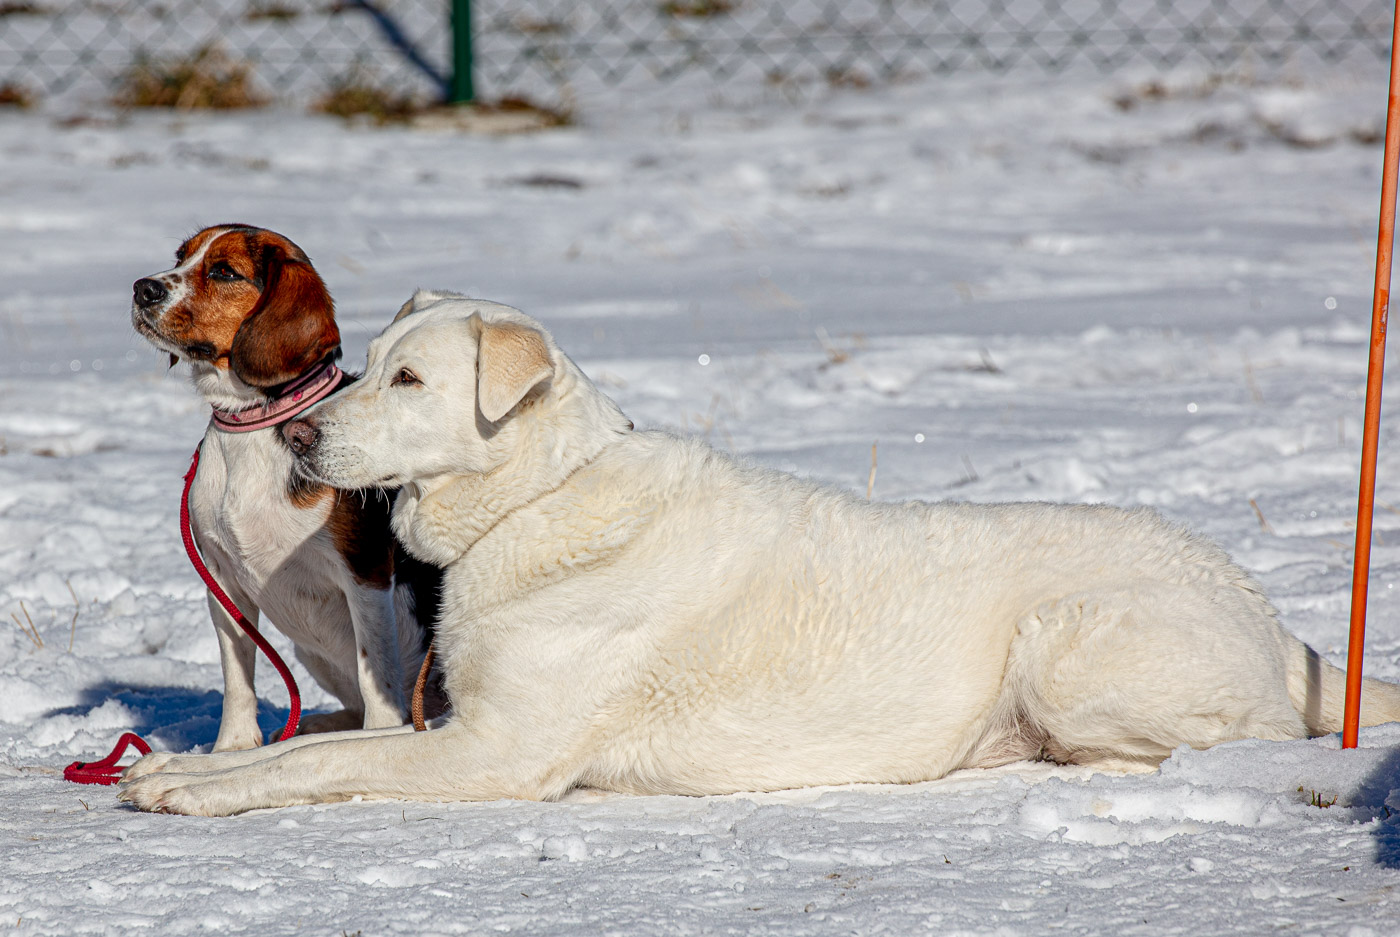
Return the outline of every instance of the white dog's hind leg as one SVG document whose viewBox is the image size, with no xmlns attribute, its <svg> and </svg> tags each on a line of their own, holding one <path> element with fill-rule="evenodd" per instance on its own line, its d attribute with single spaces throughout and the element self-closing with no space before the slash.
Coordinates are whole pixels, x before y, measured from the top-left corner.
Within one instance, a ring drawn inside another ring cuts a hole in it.
<svg viewBox="0 0 1400 937">
<path fill-rule="evenodd" d="M 1229 740 L 1251 737 L 1282 740 L 1306 737 L 1306 730 L 1287 693 L 1285 649 L 1276 623 L 1245 595 L 1201 594 L 1192 587 L 1151 583 L 1115 591 L 1085 593 L 1047 602 L 1022 619 L 1011 647 L 1005 690 L 1014 694 L 1027 718 L 1046 735 L 1045 754 L 1054 760 L 1084 764 L 1104 761 L 1157 763 L 1182 744 L 1200 749 Z"/>
</svg>

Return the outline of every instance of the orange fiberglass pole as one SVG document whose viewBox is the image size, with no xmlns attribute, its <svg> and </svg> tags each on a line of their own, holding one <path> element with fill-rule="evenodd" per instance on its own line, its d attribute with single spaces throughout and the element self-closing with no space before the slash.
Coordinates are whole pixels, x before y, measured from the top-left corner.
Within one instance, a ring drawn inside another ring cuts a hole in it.
<svg viewBox="0 0 1400 937">
<path fill-rule="evenodd" d="M 1380 215 L 1373 301 L 1373 312 L 1364 424 L 1351 614 L 1342 741 L 1342 748 L 1355 748 L 1357 744 L 1362 678 L 1362 667 L 1378 442 L 1388 314 L 1397 189 L 1397 170 L 1400 165 L 1400 61 L 1400 0 L 1396 0 L 1391 53 L 1391 63 Z"/>
</svg>

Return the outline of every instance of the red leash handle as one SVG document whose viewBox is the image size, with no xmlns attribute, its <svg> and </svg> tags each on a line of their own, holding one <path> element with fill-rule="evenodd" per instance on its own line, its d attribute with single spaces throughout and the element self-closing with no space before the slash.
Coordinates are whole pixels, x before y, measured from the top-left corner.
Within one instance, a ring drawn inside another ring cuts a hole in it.
<svg viewBox="0 0 1400 937">
<path fill-rule="evenodd" d="M 144 755 L 151 752 L 150 746 L 135 733 L 127 732 L 120 737 L 116 746 L 109 755 L 99 761 L 88 763 L 76 761 L 65 768 L 63 774 L 65 780 L 76 783 L 108 785 L 117 784 L 123 768 L 116 764 L 129 746 L 133 746 Z"/>
<path fill-rule="evenodd" d="M 295 680 L 283 659 L 241 612 L 213 577 L 200 557 L 193 537 L 189 508 L 189 496 L 197 471 L 201 447 L 197 447 L 193 455 L 191 465 L 185 477 L 180 510 L 181 535 L 189 559 L 210 592 L 256 646 L 264 653 L 283 679 L 289 691 L 290 703 L 288 719 L 278 740 L 286 740 L 295 735 L 301 715 L 301 700 Z M 113 751 L 107 757 L 95 762 L 74 762 L 64 769 L 64 779 L 75 783 L 111 785 L 117 783 L 123 768 L 116 764 L 129 746 L 133 746 L 144 755 L 151 753 L 151 747 L 135 733 L 127 732 L 122 735 Z"/>
<path fill-rule="evenodd" d="M 194 452 L 191 465 L 186 475 L 180 510 L 181 533 L 188 558 L 213 596 L 250 639 L 267 657 L 284 681 L 289 693 L 289 716 L 278 741 L 287 740 L 296 734 L 301 712 L 301 700 L 295 680 L 283 659 L 241 612 L 224 591 L 201 560 L 194 541 L 189 509 L 189 497 L 199 462 L 202 443 Z"/>
</svg>

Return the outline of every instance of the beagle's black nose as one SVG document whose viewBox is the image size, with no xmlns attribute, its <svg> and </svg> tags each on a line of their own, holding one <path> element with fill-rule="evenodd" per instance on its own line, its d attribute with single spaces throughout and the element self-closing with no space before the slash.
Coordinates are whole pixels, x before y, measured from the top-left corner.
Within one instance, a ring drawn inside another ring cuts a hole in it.
<svg viewBox="0 0 1400 937">
<path fill-rule="evenodd" d="M 304 455 L 315 446 L 319 438 L 319 431 L 312 423 L 302 420 L 293 420 L 281 426 L 281 433 L 293 452 L 298 455 Z"/>
<path fill-rule="evenodd" d="M 142 307 L 154 305 L 165 299 L 168 293 L 164 285 L 155 279 L 143 278 L 134 283 L 133 288 L 134 300 L 137 305 Z"/>
</svg>

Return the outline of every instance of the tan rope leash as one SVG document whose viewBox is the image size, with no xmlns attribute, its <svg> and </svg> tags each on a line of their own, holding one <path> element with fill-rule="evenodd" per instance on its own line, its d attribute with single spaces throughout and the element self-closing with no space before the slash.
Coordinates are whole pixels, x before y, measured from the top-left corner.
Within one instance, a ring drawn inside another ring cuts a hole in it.
<svg viewBox="0 0 1400 937">
<path fill-rule="evenodd" d="M 430 646 L 425 656 L 419 671 L 412 694 L 411 707 L 412 720 L 415 731 L 425 731 L 427 727 L 424 717 L 424 692 L 426 684 L 435 656 L 435 650 Z"/>
</svg>

